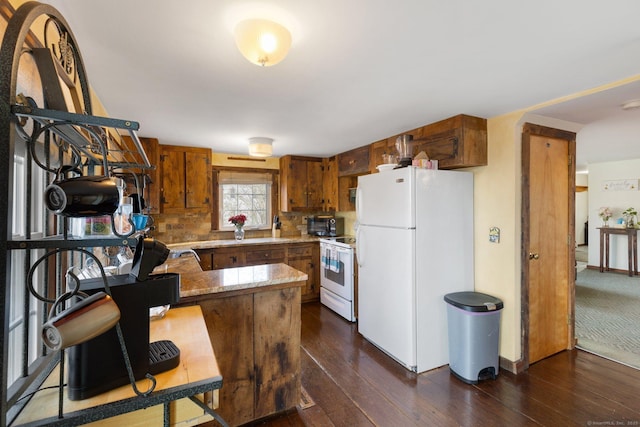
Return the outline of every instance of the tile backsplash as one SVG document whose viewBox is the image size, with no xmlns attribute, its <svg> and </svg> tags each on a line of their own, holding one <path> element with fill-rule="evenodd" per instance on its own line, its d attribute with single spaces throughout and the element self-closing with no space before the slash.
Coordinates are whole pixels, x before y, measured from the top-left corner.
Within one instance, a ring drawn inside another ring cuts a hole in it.
<svg viewBox="0 0 640 427">
<path fill-rule="evenodd" d="M 151 233 L 153 237 L 167 244 L 192 241 L 223 240 L 229 240 L 234 238 L 232 231 L 223 231 L 211 230 L 211 214 L 157 214 L 153 215 L 155 230 Z M 310 214 L 296 213 L 286 213 L 280 212 L 279 215 L 282 225 L 281 230 L 281 237 L 296 237 L 306 232 L 306 226 L 303 222 L 303 217 L 308 216 Z M 245 230 L 245 238 L 258 238 L 271 237 L 271 229 L 258 230 L 247 227 Z"/>
</svg>

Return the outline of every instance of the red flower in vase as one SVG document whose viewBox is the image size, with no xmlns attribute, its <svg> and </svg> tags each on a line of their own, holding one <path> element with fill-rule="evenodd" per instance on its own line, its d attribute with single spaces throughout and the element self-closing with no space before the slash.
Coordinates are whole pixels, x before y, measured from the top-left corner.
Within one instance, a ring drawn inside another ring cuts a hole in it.
<svg viewBox="0 0 640 427">
<path fill-rule="evenodd" d="M 229 218 L 228 221 L 235 225 L 236 226 L 243 226 L 247 219 L 246 215 L 242 214 L 238 214 Z"/>
</svg>

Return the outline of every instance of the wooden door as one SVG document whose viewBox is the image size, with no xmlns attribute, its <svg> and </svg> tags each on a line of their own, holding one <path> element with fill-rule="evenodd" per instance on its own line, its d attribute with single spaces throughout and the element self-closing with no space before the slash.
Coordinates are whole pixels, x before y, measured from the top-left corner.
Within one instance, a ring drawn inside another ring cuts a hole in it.
<svg viewBox="0 0 640 427">
<path fill-rule="evenodd" d="M 209 211 L 211 188 L 210 153 L 207 149 L 201 152 L 197 151 L 185 151 L 185 166 L 186 194 L 185 207 L 188 209 L 201 209 L 205 212 Z"/>
<path fill-rule="evenodd" d="M 306 179 L 307 195 L 306 206 L 311 209 L 316 210 L 323 210 L 323 171 L 321 158 L 317 161 L 311 161 L 307 162 L 307 174 Z"/>
<path fill-rule="evenodd" d="M 336 155 L 332 157 L 323 160 L 324 169 L 323 172 L 323 197 L 324 201 L 323 208 L 324 211 L 338 211 L 338 181 L 337 160 Z"/>
<path fill-rule="evenodd" d="M 573 196 L 575 185 L 575 134 L 568 132 L 528 124 L 524 126 L 523 141 L 523 310 L 525 333 L 524 354 L 530 364 L 573 346 L 574 256 L 574 200 Z"/>
<path fill-rule="evenodd" d="M 163 212 L 170 212 L 174 210 L 179 210 L 184 209 L 185 203 L 185 171 L 184 152 L 161 148 L 161 207 Z"/>
<path fill-rule="evenodd" d="M 289 206 L 290 210 L 293 210 L 306 207 L 306 192 L 307 174 L 306 161 L 301 159 L 294 159 L 292 158 L 290 162 L 290 166 L 288 171 L 289 183 L 287 190 L 289 199 Z"/>
</svg>

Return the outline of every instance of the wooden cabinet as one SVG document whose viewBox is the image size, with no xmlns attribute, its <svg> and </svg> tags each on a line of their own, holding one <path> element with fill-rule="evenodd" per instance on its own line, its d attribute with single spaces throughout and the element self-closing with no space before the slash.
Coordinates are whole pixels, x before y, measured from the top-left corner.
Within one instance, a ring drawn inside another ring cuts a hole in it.
<svg viewBox="0 0 640 427">
<path fill-rule="evenodd" d="M 372 173 L 378 172 L 376 168 L 379 165 L 384 164 L 383 154 L 397 155 L 397 150 L 395 146 L 395 138 L 389 138 L 379 141 L 375 142 L 370 145 L 370 151 L 369 172 Z"/>
<path fill-rule="evenodd" d="M 319 299 L 320 290 L 319 245 L 315 243 L 303 243 L 299 244 L 289 244 L 287 252 L 287 259 L 286 263 L 297 270 L 302 271 L 308 275 L 308 279 L 302 291 L 302 301 L 305 302 Z"/>
<path fill-rule="evenodd" d="M 212 270 L 228 268 L 239 267 L 247 265 L 243 248 L 239 247 L 235 248 L 228 248 L 214 249 L 212 256 Z"/>
<path fill-rule="evenodd" d="M 211 150 L 202 148 L 160 145 L 160 171 L 161 193 L 161 213 L 206 213 L 210 211 L 211 190 Z"/>
<path fill-rule="evenodd" d="M 286 261 L 286 247 L 273 246 L 259 249 L 247 249 L 245 252 L 245 261 L 246 265 L 254 265 L 278 263 L 282 263 Z"/>
<path fill-rule="evenodd" d="M 345 176 L 339 178 L 339 211 L 355 211 L 356 207 L 354 201 L 351 197 L 350 190 L 357 187 L 357 176 Z"/>
<path fill-rule="evenodd" d="M 308 275 L 308 279 L 302 290 L 302 298 L 305 302 L 319 299 L 320 274 L 319 263 L 319 243 L 282 243 L 269 245 L 241 245 L 230 247 L 206 249 L 200 249 L 196 250 L 200 259 L 200 265 L 203 270 L 211 270 L 277 263 L 285 263 L 296 269 L 304 272 Z"/>
<path fill-rule="evenodd" d="M 323 159 L 323 210 L 329 212 L 339 210 L 338 173 L 337 156 Z"/>
<path fill-rule="evenodd" d="M 370 150 L 368 145 L 342 153 L 338 155 L 338 171 L 339 176 L 349 176 L 369 173 L 369 161 L 370 155 L 369 150 Z"/>
<path fill-rule="evenodd" d="M 459 115 L 422 127 L 422 137 L 414 140 L 414 154 L 424 151 L 432 159 L 438 160 L 440 169 L 451 169 L 487 165 L 487 124 L 486 119 L 464 115 Z"/>
<path fill-rule="evenodd" d="M 320 158 L 296 156 L 284 156 L 280 158 L 280 182 L 281 210 L 285 212 L 298 211 L 309 211 L 316 210 L 321 211 L 323 208 L 323 195 L 322 184 L 323 180 L 322 159 Z"/>
<path fill-rule="evenodd" d="M 204 271 L 213 270 L 213 257 L 214 249 L 196 249 L 195 251 L 200 259 L 199 263 L 202 270 Z"/>
<path fill-rule="evenodd" d="M 225 379 L 219 394 L 220 399 L 218 413 L 232 426 L 239 425 L 295 407 L 299 402 L 300 378 L 300 314 L 301 310 L 300 287 L 296 286 L 273 290 L 253 290 L 249 293 L 215 294 L 199 298 L 194 302 L 201 306 L 219 368 Z"/>
</svg>

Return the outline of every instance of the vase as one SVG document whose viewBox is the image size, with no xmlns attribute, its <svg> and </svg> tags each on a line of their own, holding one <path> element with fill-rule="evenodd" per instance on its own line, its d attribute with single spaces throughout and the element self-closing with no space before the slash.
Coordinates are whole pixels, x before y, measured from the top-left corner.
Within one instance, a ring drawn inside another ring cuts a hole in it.
<svg viewBox="0 0 640 427">
<path fill-rule="evenodd" d="M 608 221 L 608 219 L 603 219 L 603 222 L 602 227 L 607 227 L 609 226 Z"/>
<path fill-rule="evenodd" d="M 234 236 L 236 240 L 240 241 L 244 239 L 245 232 L 243 228 L 243 226 L 239 225 L 241 226 L 236 226 L 236 228 L 234 231 Z"/>
<path fill-rule="evenodd" d="M 635 228 L 635 216 L 631 215 L 627 215 L 625 223 L 626 223 L 626 228 Z"/>
</svg>

